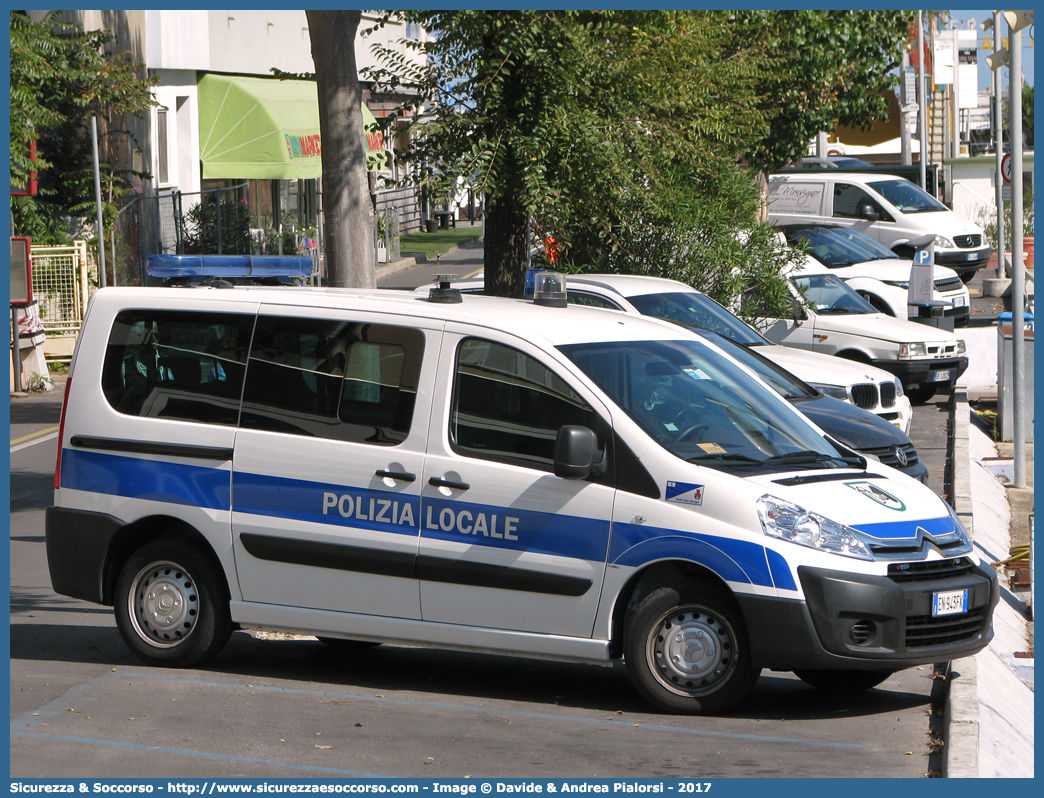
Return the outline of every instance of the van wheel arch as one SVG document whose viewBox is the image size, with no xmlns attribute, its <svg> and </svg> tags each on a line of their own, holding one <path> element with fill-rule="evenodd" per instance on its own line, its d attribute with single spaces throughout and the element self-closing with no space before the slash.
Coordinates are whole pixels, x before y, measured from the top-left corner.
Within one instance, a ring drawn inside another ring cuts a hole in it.
<svg viewBox="0 0 1044 798">
<path fill-rule="evenodd" d="M 134 522 L 123 527 L 111 543 L 103 574 L 103 605 L 113 606 L 117 579 L 120 572 L 127 561 L 137 550 L 154 541 L 163 538 L 184 540 L 204 547 L 215 563 L 220 564 L 220 560 L 207 540 L 197 529 L 180 519 L 167 516 L 150 516 Z"/>
<path fill-rule="evenodd" d="M 615 606 L 612 624 L 612 638 L 610 642 L 610 656 L 614 659 L 622 658 L 625 622 L 629 613 L 633 612 L 644 597 L 657 588 L 669 585 L 681 585 L 696 582 L 711 584 L 731 594 L 731 590 L 719 575 L 706 567 L 690 561 L 668 561 L 652 564 L 633 576 L 621 591 Z"/>
</svg>

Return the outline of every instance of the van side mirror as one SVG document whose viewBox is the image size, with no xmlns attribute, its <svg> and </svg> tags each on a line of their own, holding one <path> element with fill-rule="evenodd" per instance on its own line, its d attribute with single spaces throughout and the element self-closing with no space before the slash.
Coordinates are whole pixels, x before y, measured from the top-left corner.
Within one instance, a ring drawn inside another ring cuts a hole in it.
<svg viewBox="0 0 1044 798">
<path fill-rule="evenodd" d="M 559 429 L 556 439 L 554 454 L 554 475 L 566 479 L 586 479 L 594 472 L 600 471 L 597 467 L 604 456 L 598 449 L 597 435 L 587 427 L 575 425 L 566 425 Z"/>
<path fill-rule="evenodd" d="M 869 221 L 874 222 L 880 220 L 880 215 L 876 207 L 871 203 L 864 203 L 859 206 L 859 213 L 860 217 Z"/>
</svg>

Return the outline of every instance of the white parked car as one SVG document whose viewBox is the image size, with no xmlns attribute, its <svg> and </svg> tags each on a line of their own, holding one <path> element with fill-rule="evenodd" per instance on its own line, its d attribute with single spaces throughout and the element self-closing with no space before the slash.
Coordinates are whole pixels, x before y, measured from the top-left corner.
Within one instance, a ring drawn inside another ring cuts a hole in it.
<svg viewBox="0 0 1044 798">
<path fill-rule="evenodd" d="M 854 404 L 887 420 L 908 434 L 912 415 L 911 402 L 904 394 L 902 383 L 887 371 L 866 364 L 778 345 L 769 340 L 706 295 L 681 282 L 648 276 L 601 274 L 569 275 L 567 285 L 568 301 L 573 304 L 593 306 L 654 317 L 713 332 L 750 347 L 826 395 Z M 480 276 L 469 280 L 455 281 L 453 285 L 465 292 L 481 293 L 484 279 Z M 427 295 L 429 286 L 417 290 Z"/>
<path fill-rule="evenodd" d="M 767 339 L 786 346 L 843 357 L 885 369 L 901 380 L 905 392 L 914 403 L 926 402 L 941 388 L 951 388 L 969 366 L 964 339 L 947 330 L 889 316 L 879 312 L 849 286 L 826 268 L 806 265 L 790 276 L 794 298 L 791 312 L 787 318 L 763 318 L 760 323 Z"/>
<path fill-rule="evenodd" d="M 779 228 L 789 244 L 805 249 L 810 262 L 827 268 L 853 288 L 879 311 L 900 319 L 909 319 L 908 289 L 913 262 L 902 258 L 866 234 L 852 228 L 812 225 L 784 225 Z M 943 266 L 935 265 L 932 302 L 941 305 L 944 317 L 953 319 L 955 325 L 962 326 L 968 323 L 970 312 L 969 290 L 953 270 Z"/>
</svg>

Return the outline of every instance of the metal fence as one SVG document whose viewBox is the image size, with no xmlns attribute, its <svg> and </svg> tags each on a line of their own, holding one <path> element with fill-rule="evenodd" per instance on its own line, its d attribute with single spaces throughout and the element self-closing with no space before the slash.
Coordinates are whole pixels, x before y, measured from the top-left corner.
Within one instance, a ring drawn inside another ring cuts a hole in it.
<svg viewBox="0 0 1044 798">
<path fill-rule="evenodd" d="M 78 332 L 85 311 L 90 288 L 98 283 L 98 275 L 93 253 L 88 248 L 86 241 L 77 240 L 70 246 L 37 246 L 32 248 L 32 274 L 34 299 L 37 301 L 41 320 L 46 333 Z"/>
</svg>

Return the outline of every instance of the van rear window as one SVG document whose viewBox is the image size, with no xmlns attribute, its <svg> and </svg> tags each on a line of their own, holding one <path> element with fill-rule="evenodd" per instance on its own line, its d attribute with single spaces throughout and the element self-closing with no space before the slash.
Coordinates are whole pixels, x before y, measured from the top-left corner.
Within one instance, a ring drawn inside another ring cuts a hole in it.
<svg viewBox="0 0 1044 798">
<path fill-rule="evenodd" d="M 254 320 L 254 315 L 182 311 L 126 310 L 118 314 L 111 329 L 103 366 L 102 387 L 107 401 L 118 412 L 129 415 L 227 425 L 236 425 L 248 348 Z"/>
</svg>

